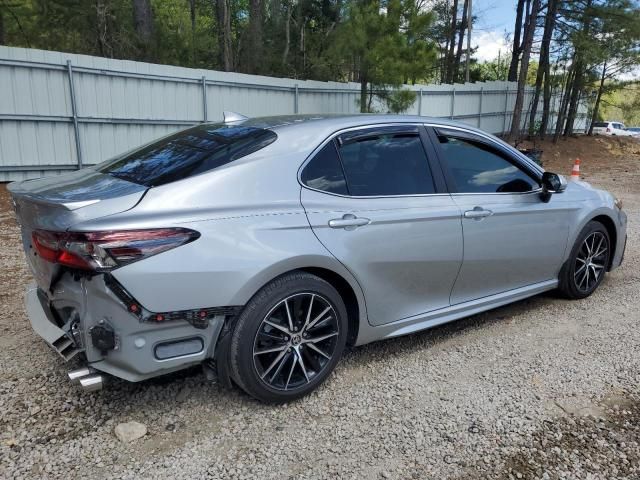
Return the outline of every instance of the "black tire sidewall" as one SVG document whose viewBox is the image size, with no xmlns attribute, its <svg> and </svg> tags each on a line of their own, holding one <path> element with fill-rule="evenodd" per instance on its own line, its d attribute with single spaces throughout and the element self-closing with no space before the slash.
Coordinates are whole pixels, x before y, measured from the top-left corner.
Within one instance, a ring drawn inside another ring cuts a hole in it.
<svg viewBox="0 0 640 480">
<path fill-rule="evenodd" d="M 566 296 L 573 299 L 579 299 L 588 297 L 597 289 L 603 280 L 610 260 L 611 250 L 611 242 L 609 234 L 604 225 L 596 221 L 590 221 L 583 229 L 578 236 L 572 250 L 568 261 L 564 268 L 561 289 Z M 596 283 L 593 288 L 585 292 L 578 289 L 575 283 L 575 279 L 576 257 L 585 239 L 594 232 L 599 232 L 603 234 L 607 241 L 607 255 L 605 263 L 605 270 Z"/>
<path fill-rule="evenodd" d="M 247 304 L 238 318 L 232 335 L 229 358 L 232 376 L 236 382 L 245 392 L 259 400 L 270 403 L 281 403 L 299 398 L 309 393 L 319 386 L 331 373 L 341 358 L 346 342 L 348 325 L 346 308 L 342 299 L 334 287 L 324 280 L 314 275 L 304 272 L 294 272 L 278 278 L 263 287 Z M 319 294 L 330 303 L 337 315 L 339 333 L 334 354 L 326 367 L 304 387 L 290 391 L 278 390 L 270 387 L 261 380 L 255 368 L 253 360 L 253 346 L 257 332 L 264 318 L 274 306 L 289 296 L 306 292 Z"/>
</svg>

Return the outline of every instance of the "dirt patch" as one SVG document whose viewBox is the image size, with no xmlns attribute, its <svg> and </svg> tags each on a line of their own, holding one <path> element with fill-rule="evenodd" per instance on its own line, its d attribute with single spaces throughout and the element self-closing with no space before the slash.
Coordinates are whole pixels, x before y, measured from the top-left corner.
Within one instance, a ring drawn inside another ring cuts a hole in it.
<svg viewBox="0 0 640 480">
<path fill-rule="evenodd" d="M 581 414 L 572 414 L 555 419 L 543 421 L 541 427 L 534 432 L 529 443 L 519 447 L 519 451 L 506 459 L 504 469 L 492 478 L 500 479 L 529 478 L 637 478 L 640 474 L 640 397 L 632 394 L 623 394 L 606 400 L 598 405 L 604 415 Z"/>
<path fill-rule="evenodd" d="M 518 148 L 535 148 L 543 150 L 542 162 L 545 169 L 569 176 L 576 158 L 581 160 L 581 176 L 586 179 L 600 173 L 617 174 L 637 173 L 640 166 L 640 139 L 624 137 L 611 137 L 597 136 L 591 137 L 579 136 L 560 140 L 555 144 L 550 140 L 521 143 Z"/>
</svg>

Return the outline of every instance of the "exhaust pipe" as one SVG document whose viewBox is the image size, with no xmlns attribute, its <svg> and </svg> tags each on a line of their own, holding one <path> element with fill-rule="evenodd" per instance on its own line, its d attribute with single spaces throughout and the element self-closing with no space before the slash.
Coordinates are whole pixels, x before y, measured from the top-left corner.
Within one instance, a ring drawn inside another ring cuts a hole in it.
<svg viewBox="0 0 640 480">
<path fill-rule="evenodd" d="M 80 378 L 80 385 L 85 392 L 90 392 L 94 391 L 101 390 L 103 386 L 103 379 L 102 375 L 95 374 L 97 375 L 91 375 Z"/>
<path fill-rule="evenodd" d="M 83 367 L 78 369 L 68 372 L 68 377 L 70 381 L 74 383 L 78 383 L 79 382 L 81 378 L 91 375 L 94 371 L 88 367 Z"/>
<path fill-rule="evenodd" d="M 103 386 L 103 378 L 101 374 L 96 374 L 94 369 L 85 366 L 75 370 L 68 372 L 68 378 L 73 383 L 79 383 L 83 390 L 86 392 L 101 390 Z"/>
</svg>

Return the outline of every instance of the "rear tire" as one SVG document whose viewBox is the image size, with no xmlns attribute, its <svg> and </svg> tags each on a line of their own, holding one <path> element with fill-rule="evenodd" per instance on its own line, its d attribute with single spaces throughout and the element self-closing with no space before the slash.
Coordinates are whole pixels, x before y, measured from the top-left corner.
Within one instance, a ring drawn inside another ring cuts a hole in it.
<svg viewBox="0 0 640 480">
<path fill-rule="evenodd" d="M 314 275 L 304 272 L 292 272 L 274 280 L 261 289 L 248 303 L 238 318 L 231 339 L 229 357 L 231 377 L 244 391 L 258 400 L 269 403 L 284 403 L 304 396 L 319 386 L 332 372 L 342 355 L 346 342 L 348 325 L 346 308 L 338 292 L 326 281 Z"/>
<path fill-rule="evenodd" d="M 588 297 L 596 290 L 602 281 L 608 268 L 611 253 L 609 235 L 604 225 L 596 221 L 590 221 L 583 229 L 578 236 L 572 250 L 569 258 L 562 268 L 559 278 L 559 291 L 566 297 L 570 299 L 580 299 Z"/>
</svg>

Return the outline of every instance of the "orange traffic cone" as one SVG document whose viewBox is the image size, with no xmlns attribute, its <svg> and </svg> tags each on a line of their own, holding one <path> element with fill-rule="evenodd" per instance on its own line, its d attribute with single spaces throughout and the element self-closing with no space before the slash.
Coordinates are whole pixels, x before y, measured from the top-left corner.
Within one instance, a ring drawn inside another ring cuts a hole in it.
<svg viewBox="0 0 640 480">
<path fill-rule="evenodd" d="M 580 180 L 580 163 L 581 163 L 580 159 L 576 159 L 571 173 L 571 180 Z"/>
</svg>

